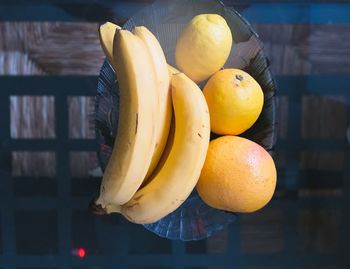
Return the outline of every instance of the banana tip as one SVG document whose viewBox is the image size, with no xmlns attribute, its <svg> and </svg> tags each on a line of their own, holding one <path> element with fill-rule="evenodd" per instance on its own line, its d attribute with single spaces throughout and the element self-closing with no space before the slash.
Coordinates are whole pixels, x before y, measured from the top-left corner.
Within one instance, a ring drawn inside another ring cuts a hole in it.
<svg viewBox="0 0 350 269">
<path fill-rule="evenodd" d="M 96 215 L 106 215 L 107 213 L 106 209 L 104 208 L 100 205 L 96 204 L 96 198 L 92 199 L 92 200 L 89 205 L 89 208 L 92 213 Z"/>
</svg>

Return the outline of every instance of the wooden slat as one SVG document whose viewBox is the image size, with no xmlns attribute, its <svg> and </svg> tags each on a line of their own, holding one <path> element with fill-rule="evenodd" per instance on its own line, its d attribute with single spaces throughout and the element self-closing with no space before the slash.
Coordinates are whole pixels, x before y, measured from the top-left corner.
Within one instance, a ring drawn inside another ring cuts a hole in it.
<svg viewBox="0 0 350 269">
<path fill-rule="evenodd" d="M 286 24 L 256 24 L 252 26 L 256 31 L 263 42 L 265 54 L 269 57 L 273 71 L 277 74 L 307 74 L 311 72 L 311 65 L 307 58 L 301 53 L 300 44 L 305 43 L 310 34 L 310 25 Z"/>
<path fill-rule="evenodd" d="M 48 178 L 53 178 L 56 174 L 56 157 L 54 152 L 36 152 L 20 151 L 12 152 L 12 176 L 17 177 L 28 177 L 41 178 L 43 177 Z"/>
<path fill-rule="evenodd" d="M 40 23 L 34 22 L 26 23 L 6 22 L 0 24 L 0 56 L 0 65 L 0 75 L 67 74 L 97 75 L 104 59 L 104 55 L 99 44 L 97 23 L 54 23 L 50 22 Z M 32 68 L 26 67 L 24 65 L 34 66 Z"/>
<path fill-rule="evenodd" d="M 342 219 L 342 213 L 340 209 L 331 209 L 322 208 L 318 209 L 303 209 L 298 212 L 298 250 L 300 254 L 327 254 L 338 253 L 341 249 L 341 235 L 340 230 Z"/>
<path fill-rule="evenodd" d="M 41 75 L 45 74 L 41 67 L 36 64 L 32 59 L 28 57 L 28 54 L 25 54 L 19 51 L 8 51 L 0 50 L 0 75 L 15 75 L 19 74 L 26 75 Z"/>
<path fill-rule="evenodd" d="M 70 171 L 72 178 L 88 178 L 92 176 L 96 176 L 96 173 L 101 171 L 97 168 L 99 167 L 97 156 L 97 153 L 95 152 L 81 151 L 83 152 L 71 152 L 70 155 Z"/>
<path fill-rule="evenodd" d="M 278 113 L 277 111 L 278 117 L 278 136 L 281 138 L 285 138 L 287 137 L 288 129 L 288 97 L 286 96 L 278 96 Z"/>
<path fill-rule="evenodd" d="M 55 103 L 54 97 L 50 96 L 10 96 L 10 112 L 11 118 L 10 122 L 11 138 L 55 138 L 55 127 L 54 129 L 55 120 L 54 109 Z"/>
<path fill-rule="evenodd" d="M 207 253 L 214 254 L 223 254 L 227 253 L 228 249 L 229 242 L 229 229 L 227 228 L 215 234 L 211 237 L 206 240 L 206 245 Z M 209 269 L 213 269 L 215 268 L 211 268 Z"/>
<path fill-rule="evenodd" d="M 293 74 L 297 75 L 304 74 L 314 74 L 335 72 L 340 73 L 350 73 L 350 35 L 348 35 L 350 29 L 350 25 L 337 24 L 333 25 L 319 24 L 315 25 L 303 24 L 257 24 L 253 26 L 263 41 L 266 54 L 270 58 L 272 67 L 275 73 L 289 75 Z"/>
<path fill-rule="evenodd" d="M 312 63 L 312 67 L 313 73 L 331 73 L 335 72 L 340 73 L 349 73 L 350 67 L 350 25 L 312 25 L 311 29 L 312 33 L 309 38 L 309 46 L 302 47 L 303 52 L 309 55 L 310 62 Z"/>
<path fill-rule="evenodd" d="M 301 169 L 308 170 L 306 169 L 333 171 L 343 171 L 344 169 L 344 152 L 302 152 L 301 155 Z M 332 180 L 331 177 L 330 180 Z"/>
<path fill-rule="evenodd" d="M 93 115 L 94 111 L 94 97 L 78 96 L 69 96 L 68 99 L 69 126 L 69 138 L 85 138 L 90 139 L 95 138 L 95 134 L 94 117 Z"/>
<path fill-rule="evenodd" d="M 331 95 L 322 97 L 318 96 L 304 96 L 302 100 L 302 138 L 321 138 L 344 139 L 346 134 L 347 124 L 347 107 L 346 98 L 343 96 L 332 96 Z"/>
<path fill-rule="evenodd" d="M 274 153 L 274 159 L 276 164 L 276 168 L 279 169 L 285 169 L 287 165 L 287 156 L 286 152 L 284 152 L 278 151 Z"/>
<path fill-rule="evenodd" d="M 343 190 L 341 189 L 320 189 L 316 190 L 312 189 L 304 189 L 300 188 L 299 190 L 298 188 L 298 197 L 301 198 L 306 198 L 310 199 L 317 198 L 327 199 L 338 198 L 343 196 Z"/>
<path fill-rule="evenodd" d="M 283 229 L 285 222 L 285 217 L 281 209 L 277 209 L 274 210 L 266 208 L 253 214 L 242 214 L 241 217 L 240 239 L 241 245 L 240 249 L 242 254 L 265 254 L 280 253 L 284 250 L 285 246 L 284 230 Z"/>
</svg>

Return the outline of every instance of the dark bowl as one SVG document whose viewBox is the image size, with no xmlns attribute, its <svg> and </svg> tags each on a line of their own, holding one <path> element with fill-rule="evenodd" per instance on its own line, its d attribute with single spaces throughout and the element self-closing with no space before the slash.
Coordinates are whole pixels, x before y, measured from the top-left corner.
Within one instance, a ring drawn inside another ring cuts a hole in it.
<svg viewBox="0 0 350 269">
<path fill-rule="evenodd" d="M 264 92 L 264 104 L 262 112 L 255 124 L 241 136 L 256 142 L 271 152 L 276 142 L 276 85 L 270 70 L 268 61 L 263 52 L 263 46 L 257 35 L 246 20 L 236 11 L 232 8 L 227 7 L 218 0 L 179 0 L 175 1 L 163 0 L 154 3 L 143 10 L 127 21 L 123 28 L 131 30 L 135 25 L 144 25 L 156 35 L 165 53 L 168 63 L 175 66 L 174 53 L 177 38 L 186 24 L 196 15 L 203 13 L 214 13 L 222 15 L 226 20 L 233 34 L 233 45 L 229 59 L 225 65 L 226 68 L 241 68 L 253 76 L 261 86 Z M 155 223 L 146 225 L 144 227 L 162 237 L 177 240 L 199 240 L 210 236 L 236 220 L 237 214 L 226 212 L 209 207 L 201 200 L 195 190 L 191 195 L 177 210 Z M 98 83 L 95 110 L 95 119 L 97 139 L 100 146 L 98 153 L 101 168 L 104 170 L 111 154 L 114 140 L 117 131 L 119 99 L 118 94 L 118 84 L 115 73 L 110 64 L 106 60 L 102 67 Z M 212 133 L 212 139 L 218 136 Z"/>
</svg>

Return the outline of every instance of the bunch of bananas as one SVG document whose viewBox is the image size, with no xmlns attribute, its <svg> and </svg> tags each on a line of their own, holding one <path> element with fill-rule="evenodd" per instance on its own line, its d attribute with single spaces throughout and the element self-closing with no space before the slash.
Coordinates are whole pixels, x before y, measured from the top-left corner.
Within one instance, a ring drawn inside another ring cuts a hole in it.
<svg viewBox="0 0 350 269">
<path fill-rule="evenodd" d="M 123 214 L 131 222 L 142 224 L 153 223 L 175 210 L 185 201 L 197 184 L 205 160 L 210 138 L 210 122 L 207 104 L 202 92 L 196 84 L 184 74 L 167 64 L 164 53 L 156 37 L 145 26 L 135 27 L 132 32 L 121 28 L 113 23 L 108 22 L 100 26 L 99 32 L 101 45 L 109 61 L 115 70 L 119 84 L 120 103 L 118 129 L 111 156 L 103 176 L 99 196 L 94 202 L 94 206 L 107 213 L 117 212 Z"/>
</svg>

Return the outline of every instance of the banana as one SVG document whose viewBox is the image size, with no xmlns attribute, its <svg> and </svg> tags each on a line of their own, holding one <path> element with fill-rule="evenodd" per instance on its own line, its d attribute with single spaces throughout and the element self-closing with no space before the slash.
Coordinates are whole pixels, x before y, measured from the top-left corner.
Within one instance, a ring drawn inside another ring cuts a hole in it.
<svg viewBox="0 0 350 269">
<path fill-rule="evenodd" d="M 120 30 L 122 28 L 121 27 L 115 24 L 110 22 L 106 22 L 99 27 L 99 37 L 101 46 L 110 64 L 113 65 L 114 60 L 113 59 L 113 43 L 114 37 L 116 30 Z"/>
<path fill-rule="evenodd" d="M 156 75 L 158 86 L 157 90 L 158 90 L 159 103 L 158 112 L 158 118 L 156 121 L 156 141 L 154 153 L 151 162 L 149 169 L 146 176 L 146 180 L 151 175 L 158 163 L 160 159 L 165 146 L 167 141 L 171 121 L 172 113 L 171 99 L 170 88 L 170 81 L 166 59 L 163 51 L 157 39 L 146 27 L 142 26 L 138 26 L 133 29 L 133 33 L 141 39 L 143 40 L 151 55 L 155 65 Z"/>
<path fill-rule="evenodd" d="M 173 74 L 174 75 L 178 73 L 180 73 L 180 71 L 174 67 L 172 65 L 168 64 L 168 72 L 171 78 Z"/>
<path fill-rule="evenodd" d="M 112 153 L 103 176 L 99 196 L 95 203 L 96 205 L 101 207 L 108 213 L 110 207 L 128 202 L 139 188 L 149 168 L 155 147 L 157 111 L 158 104 L 157 87 L 155 71 L 151 56 L 142 40 L 127 30 L 116 30 L 113 45 L 113 60 L 120 88 L 120 103 L 118 129 Z"/>
<path fill-rule="evenodd" d="M 153 174 L 157 174 L 163 167 L 165 162 L 169 155 L 171 149 L 173 145 L 174 140 L 175 128 L 175 120 L 173 114 L 172 116 L 169 133 L 168 136 L 167 141 L 160 159 L 151 176 L 145 179 L 142 184 L 140 188 L 142 188 L 148 184 L 152 179 Z"/>
<path fill-rule="evenodd" d="M 203 95 L 198 86 L 183 73 L 173 75 L 171 83 L 172 89 L 172 98 L 175 117 L 175 131 L 173 143 L 169 153 L 163 165 L 157 173 L 153 174 L 150 182 L 138 191 L 128 203 L 108 209 L 114 212 L 118 212 L 122 214 L 130 221 L 135 223 L 144 224 L 152 223 L 158 220 L 177 209 L 191 193 L 197 182 L 204 163 L 208 147 L 210 135 L 210 122 L 207 104 Z"/>
</svg>

